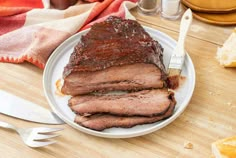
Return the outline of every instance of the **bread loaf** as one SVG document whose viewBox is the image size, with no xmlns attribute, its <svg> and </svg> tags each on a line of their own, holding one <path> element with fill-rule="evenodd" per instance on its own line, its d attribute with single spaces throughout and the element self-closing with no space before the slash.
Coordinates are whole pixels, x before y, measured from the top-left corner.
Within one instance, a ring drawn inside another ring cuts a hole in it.
<svg viewBox="0 0 236 158">
<path fill-rule="evenodd" d="M 221 48 L 218 48 L 217 54 L 217 58 L 221 65 L 223 65 L 225 67 L 236 67 L 236 27 L 233 32 L 225 42 Z"/>
</svg>

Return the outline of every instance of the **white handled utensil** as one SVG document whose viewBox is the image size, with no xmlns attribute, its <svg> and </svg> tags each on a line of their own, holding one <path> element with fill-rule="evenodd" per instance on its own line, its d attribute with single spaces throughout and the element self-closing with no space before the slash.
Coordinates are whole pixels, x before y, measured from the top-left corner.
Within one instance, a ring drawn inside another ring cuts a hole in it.
<svg viewBox="0 0 236 158">
<path fill-rule="evenodd" d="M 185 57 L 185 39 L 188 31 L 192 22 L 192 13 L 191 9 L 188 9 L 183 15 L 181 20 L 180 27 L 180 31 L 179 35 L 178 42 L 171 57 L 168 69 L 169 76 L 179 76 L 181 72 Z"/>
</svg>

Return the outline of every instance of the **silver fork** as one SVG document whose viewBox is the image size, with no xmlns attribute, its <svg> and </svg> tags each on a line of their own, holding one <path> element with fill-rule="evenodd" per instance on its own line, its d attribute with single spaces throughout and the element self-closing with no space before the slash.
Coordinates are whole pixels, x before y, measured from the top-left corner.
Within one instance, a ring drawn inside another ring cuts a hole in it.
<svg viewBox="0 0 236 158">
<path fill-rule="evenodd" d="M 1 121 L 0 122 L 0 127 L 6 128 L 7 129 L 11 129 L 15 131 L 20 135 L 22 139 L 25 144 L 31 147 L 41 147 L 46 146 L 57 142 L 55 141 L 41 141 L 39 140 L 44 140 L 52 138 L 59 136 L 60 135 L 54 134 L 46 135 L 53 132 L 56 132 L 64 129 L 60 128 L 49 128 L 45 127 L 31 128 L 26 129 L 24 128 L 19 128 L 12 125 L 8 123 Z"/>
</svg>

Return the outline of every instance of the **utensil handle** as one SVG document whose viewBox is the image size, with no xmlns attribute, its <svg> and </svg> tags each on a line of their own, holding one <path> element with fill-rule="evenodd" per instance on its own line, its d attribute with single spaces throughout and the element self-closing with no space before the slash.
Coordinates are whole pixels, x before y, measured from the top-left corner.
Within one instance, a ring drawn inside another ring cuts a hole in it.
<svg viewBox="0 0 236 158">
<path fill-rule="evenodd" d="M 177 46 L 179 50 L 180 51 L 176 51 L 182 54 L 183 56 L 185 53 L 184 49 L 185 45 L 185 39 L 187 35 L 187 33 L 189 29 L 192 22 L 193 16 L 192 18 L 192 13 L 191 9 L 188 9 L 183 15 L 181 19 L 180 28 L 179 36 Z"/>
<path fill-rule="evenodd" d="M 18 129 L 14 126 L 8 123 L 1 121 L 0 122 L 0 127 L 8 129 L 16 130 Z"/>
</svg>

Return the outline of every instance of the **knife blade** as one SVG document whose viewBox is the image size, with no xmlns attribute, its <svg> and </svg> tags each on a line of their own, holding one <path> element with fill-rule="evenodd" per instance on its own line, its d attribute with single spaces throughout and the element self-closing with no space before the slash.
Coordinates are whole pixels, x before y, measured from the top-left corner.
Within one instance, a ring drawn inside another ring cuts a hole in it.
<svg viewBox="0 0 236 158">
<path fill-rule="evenodd" d="M 32 102 L 25 100 L 24 99 L 7 92 L 0 90 L 0 100 L 2 104 L 0 107 L 0 113 L 17 118 L 33 122 L 41 123 L 46 124 L 64 124 L 64 123 L 57 115 L 50 111 Z"/>
</svg>

